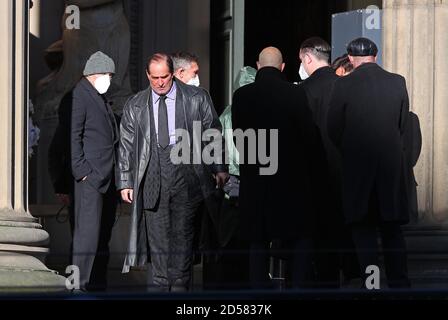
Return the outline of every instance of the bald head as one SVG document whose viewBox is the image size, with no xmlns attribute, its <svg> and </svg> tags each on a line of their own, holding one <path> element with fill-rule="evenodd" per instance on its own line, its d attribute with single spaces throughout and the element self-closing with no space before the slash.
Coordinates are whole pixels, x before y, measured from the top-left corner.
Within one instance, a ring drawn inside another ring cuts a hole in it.
<svg viewBox="0 0 448 320">
<path fill-rule="evenodd" d="M 278 49 L 274 47 L 268 47 L 264 49 L 260 53 L 259 57 L 259 61 L 257 63 L 258 69 L 260 69 L 264 67 L 273 67 L 278 69 L 283 72 L 284 65 L 283 61 L 282 54 L 279 49 Z"/>
</svg>

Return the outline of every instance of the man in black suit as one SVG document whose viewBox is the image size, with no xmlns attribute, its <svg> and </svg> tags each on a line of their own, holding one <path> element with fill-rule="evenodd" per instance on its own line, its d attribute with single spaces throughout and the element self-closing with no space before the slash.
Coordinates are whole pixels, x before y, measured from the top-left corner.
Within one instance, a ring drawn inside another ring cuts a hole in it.
<svg viewBox="0 0 448 320">
<path fill-rule="evenodd" d="M 289 248 L 293 250 L 293 262 L 292 283 L 293 287 L 306 287 L 311 285 L 311 255 L 316 203 L 313 180 L 319 147 L 322 148 L 317 128 L 314 124 L 304 89 L 287 82 L 282 72 L 285 65 L 280 51 L 273 47 L 267 47 L 259 54 L 258 69 L 255 82 L 242 87 L 234 93 L 232 105 L 232 124 L 234 130 L 240 129 L 244 131 L 254 129 L 258 141 L 248 141 L 260 145 L 260 129 L 267 129 L 269 133 L 278 130 L 278 143 L 272 139 L 266 140 L 265 148 L 277 162 L 277 170 L 267 175 L 260 174 L 266 165 L 259 158 L 254 165 L 248 161 L 248 151 L 254 146 L 242 145 L 237 141 L 236 145 L 240 155 L 240 191 L 239 198 L 240 204 L 242 240 L 249 241 L 250 279 L 252 288 L 270 288 L 271 284 L 268 277 L 269 269 L 270 243 L 277 239 L 290 244 Z M 272 152 L 278 146 L 278 153 Z"/>
<path fill-rule="evenodd" d="M 109 243 L 115 218 L 116 204 L 116 199 L 114 179 L 115 155 L 119 134 L 114 114 L 103 95 L 109 89 L 111 77 L 115 70 L 115 65 L 112 59 L 103 53 L 99 51 L 91 56 L 87 62 L 83 73 L 84 75 L 73 91 L 73 96 L 71 130 L 71 158 L 72 170 L 75 181 L 75 223 L 73 245 L 73 264 L 79 267 L 81 288 L 96 290 L 105 289 L 107 281 L 107 266 L 109 258 Z"/>
<path fill-rule="evenodd" d="M 409 222 L 409 205 L 407 204 L 404 163 L 403 140 L 409 109 L 409 103 L 405 80 L 402 76 L 385 71 L 375 63 L 378 50 L 376 46 L 370 39 L 359 38 L 352 41 L 347 48 L 349 58 L 355 69 L 353 73 L 336 81 L 331 100 L 328 118 L 328 135 L 342 154 L 343 190 L 343 208 L 346 221 L 350 226 L 362 274 L 364 274 L 369 264 L 379 266 L 377 236 L 377 227 L 380 232 L 384 254 L 387 279 L 390 287 L 407 287 L 411 285 L 408 279 L 405 242 L 400 225 Z"/>
<path fill-rule="evenodd" d="M 305 89 L 314 120 L 319 129 L 325 149 L 327 162 L 323 164 L 315 181 L 320 185 L 321 205 L 318 212 L 318 230 L 315 241 L 315 260 L 316 282 L 319 287 L 326 288 L 336 288 L 340 286 L 340 269 L 344 270 L 346 280 L 358 275 L 355 254 L 341 254 L 340 249 L 344 248 L 343 252 L 353 248 L 349 231 L 345 227 L 342 210 L 341 172 L 340 155 L 328 136 L 327 127 L 327 118 L 330 99 L 335 82 L 339 78 L 329 64 L 331 49 L 330 45 L 324 40 L 318 37 L 306 39 L 301 45 L 299 55 L 301 62 L 301 68 L 306 74 L 306 79 L 299 84 Z"/>
</svg>

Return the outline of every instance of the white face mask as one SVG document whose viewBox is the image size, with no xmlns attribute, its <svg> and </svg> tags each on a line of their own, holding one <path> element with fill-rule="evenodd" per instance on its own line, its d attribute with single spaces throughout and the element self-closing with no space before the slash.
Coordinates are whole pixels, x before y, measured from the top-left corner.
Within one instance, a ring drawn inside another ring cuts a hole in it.
<svg viewBox="0 0 448 320">
<path fill-rule="evenodd" d="M 190 79 L 187 83 L 188 85 L 192 85 L 198 87 L 200 86 L 200 82 L 199 77 L 197 74 L 195 77 Z"/>
<path fill-rule="evenodd" d="M 305 79 L 309 78 L 309 76 L 305 70 L 304 66 L 303 68 L 303 63 L 300 64 L 299 72 L 300 78 L 303 80 L 307 80 Z"/>
<path fill-rule="evenodd" d="M 111 82 L 110 76 L 106 74 L 107 75 L 102 75 L 97 78 L 94 83 L 94 85 L 95 89 L 100 93 L 98 94 L 103 94 L 107 92 L 110 86 L 110 80 Z"/>
</svg>

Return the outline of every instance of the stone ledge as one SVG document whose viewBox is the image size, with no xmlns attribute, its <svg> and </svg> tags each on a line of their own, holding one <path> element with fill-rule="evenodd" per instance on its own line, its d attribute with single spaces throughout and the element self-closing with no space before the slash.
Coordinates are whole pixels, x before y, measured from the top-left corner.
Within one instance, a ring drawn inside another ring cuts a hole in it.
<svg viewBox="0 0 448 320">
<path fill-rule="evenodd" d="M 0 243 L 5 244 L 10 244 L 30 246 L 47 246 L 49 243 L 49 236 L 47 232 L 42 229 L 38 229 L 18 227 L 10 227 L 0 226 Z"/>
<path fill-rule="evenodd" d="M 26 253 L 34 255 L 37 254 L 41 254 L 45 255 L 48 254 L 49 250 L 48 248 L 42 247 L 25 246 L 21 245 L 3 244 L 0 243 L 0 252 L 2 251 L 9 252 L 13 252 Z"/>
<path fill-rule="evenodd" d="M 7 221 L 24 222 L 37 223 L 38 219 L 33 217 L 28 213 L 19 211 L 17 212 L 11 209 L 0 209 L 0 221 Z"/>
<path fill-rule="evenodd" d="M 65 285 L 65 278 L 57 273 L 58 272 L 49 269 L 38 259 L 32 256 L 26 254 L 15 252 L 5 252 L 0 251 L 0 293 L 22 293 L 45 292 L 61 292 L 66 290 Z"/>
<path fill-rule="evenodd" d="M 65 284 L 65 278 L 50 271 L 22 270 L 10 270 L 0 269 L 0 293 L 5 293 L 9 294 L 14 293 L 42 293 L 63 292 L 67 291 Z"/>
<path fill-rule="evenodd" d="M 62 205 L 56 204 L 43 204 L 41 205 L 30 205 L 30 211 L 33 216 L 39 218 L 53 217 L 58 215 L 59 210 L 60 211 L 59 215 L 68 216 L 68 211 L 66 207 L 61 211 Z M 127 204 L 117 205 L 116 215 L 130 215 L 131 210 L 131 206 Z"/>
<path fill-rule="evenodd" d="M 437 225 L 425 224 L 419 225 L 412 224 L 410 225 L 406 225 L 402 227 L 402 228 L 406 235 L 428 235 L 432 236 L 436 234 L 443 234 L 448 235 L 448 225 Z"/>
<path fill-rule="evenodd" d="M 31 270 L 46 271 L 46 272 L 50 271 L 44 264 L 43 262 L 33 256 L 28 255 L 25 253 L 0 251 L 0 269 L 2 270 L 6 269 L 23 270 Z"/>
<path fill-rule="evenodd" d="M 0 227 L 16 227 L 27 228 L 38 229 L 42 229 L 42 227 L 39 223 L 31 222 L 10 221 L 8 221 L 0 220 Z"/>
</svg>

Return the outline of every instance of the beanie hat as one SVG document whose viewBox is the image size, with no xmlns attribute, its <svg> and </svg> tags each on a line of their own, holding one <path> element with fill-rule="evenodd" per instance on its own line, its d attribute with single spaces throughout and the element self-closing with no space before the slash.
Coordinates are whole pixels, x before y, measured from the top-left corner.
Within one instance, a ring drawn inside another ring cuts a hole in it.
<svg viewBox="0 0 448 320">
<path fill-rule="evenodd" d="M 97 52 L 91 55 L 86 64 L 83 73 L 84 76 L 87 76 L 95 74 L 111 73 L 115 73 L 115 64 L 113 60 L 101 51 L 97 51 Z"/>
</svg>

